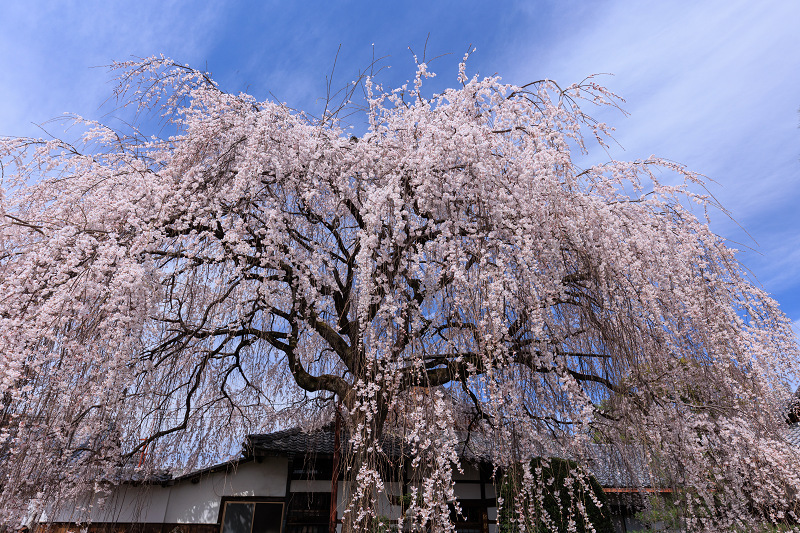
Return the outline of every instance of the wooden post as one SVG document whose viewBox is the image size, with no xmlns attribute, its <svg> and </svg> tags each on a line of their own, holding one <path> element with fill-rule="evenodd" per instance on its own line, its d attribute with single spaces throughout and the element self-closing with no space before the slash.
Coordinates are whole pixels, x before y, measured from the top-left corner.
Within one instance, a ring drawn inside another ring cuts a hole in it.
<svg viewBox="0 0 800 533">
<path fill-rule="evenodd" d="M 332 472 L 330 512 L 329 521 L 329 533 L 336 533 L 336 529 L 338 518 L 337 508 L 339 468 L 341 449 L 341 441 L 340 437 L 341 427 L 341 416 L 340 412 L 341 404 L 340 400 L 336 407 L 334 431 L 334 443 Z"/>
</svg>

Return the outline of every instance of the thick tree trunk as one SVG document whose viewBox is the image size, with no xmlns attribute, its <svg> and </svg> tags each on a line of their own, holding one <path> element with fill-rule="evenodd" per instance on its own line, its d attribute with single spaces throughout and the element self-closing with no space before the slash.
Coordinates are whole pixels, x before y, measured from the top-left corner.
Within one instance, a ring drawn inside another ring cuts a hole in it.
<svg viewBox="0 0 800 533">
<path fill-rule="evenodd" d="M 346 496 L 349 502 L 342 523 L 342 533 L 368 532 L 372 527 L 375 519 L 380 515 L 378 507 L 379 487 L 383 493 L 383 488 L 369 482 L 360 488 L 359 476 L 368 470 L 376 470 L 382 474 L 378 483 L 383 483 L 385 475 L 381 449 L 383 433 L 388 412 L 383 398 L 379 398 L 377 411 L 368 422 L 366 414 L 361 411 L 351 412 L 348 422 L 348 442 L 342 442 L 343 460 L 340 466 L 345 473 L 347 492 Z M 362 444 L 357 449 L 353 449 L 351 436 L 361 426 L 362 434 L 365 438 L 369 427 L 371 436 L 369 440 L 362 440 Z"/>
</svg>

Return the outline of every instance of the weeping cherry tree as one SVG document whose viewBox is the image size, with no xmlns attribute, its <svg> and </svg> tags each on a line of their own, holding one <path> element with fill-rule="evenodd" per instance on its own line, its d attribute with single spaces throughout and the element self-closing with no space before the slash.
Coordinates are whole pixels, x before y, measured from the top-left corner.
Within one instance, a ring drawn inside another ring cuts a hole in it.
<svg viewBox="0 0 800 533">
<path fill-rule="evenodd" d="M 23 514 L 162 469 L 193 468 L 235 454 L 245 434 L 293 426 L 320 427 L 340 404 L 350 439 L 347 477 L 353 498 L 345 519 L 346 530 L 369 530 L 387 474 L 381 439 L 397 439 L 417 475 L 403 521 L 410 530 L 452 531 L 453 474 L 462 467 L 461 442 L 483 443 L 481 454 L 500 469 L 538 457 L 564 457 L 583 465 L 596 445 L 645 450 L 653 481 L 681 489 L 688 528 L 697 530 L 791 521 L 800 499 L 796 453 L 782 438 L 782 411 L 799 357 L 789 322 L 770 298 L 748 278 L 732 250 L 695 214 L 716 207 L 697 174 L 666 160 L 606 161 L 584 168 L 574 161 L 590 143 L 606 144 L 609 131 L 582 108 L 617 105 L 618 99 L 592 79 L 564 88 L 548 80 L 515 87 L 496 78 L 469 78 L 462 63 L 456 88 L 426 97 L 427 66 L 419 63 L 415 79 L 397 90 L 385 90 L 369 77 L 364 78 L 366 134 L 352 137 L 332 112 L 316 118 L 278 103 L 224 92 L 207 74 L 159 57 L 116 64 L 119 101 L 138 110 L 158 109 L 170 137 L 75 118 L 82 140 L 3 138 L 0 198 L 0 507 L 6 517 Z M 525 470 L 520 501 L 530 501 L 547 481 Z"/>
</svg>

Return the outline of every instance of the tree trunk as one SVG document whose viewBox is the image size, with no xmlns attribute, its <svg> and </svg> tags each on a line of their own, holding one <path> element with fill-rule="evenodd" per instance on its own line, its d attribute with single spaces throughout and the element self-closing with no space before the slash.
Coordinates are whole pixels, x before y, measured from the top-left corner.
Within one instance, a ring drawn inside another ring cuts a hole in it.
<svg viewBox="0 0 800 533">
<path fill-rule="evenodd" d="M 377 413 L 373 413 L 371 420 L 367 422 L 364 411 L 350 411 L 346 441 L 342 443 L 343 456 L 340 468 L 344 471 L 347 489 L 346 498 L 350 501 L 342 521 L 342 533 L 366 532 L 371 530 L 379 516 L 379 494 L 384 493 L 384 487 L 378 487 L 375 483 L 383 484 L 386 472 L 381 451 L 383 432 L 388 412 L 385 400 L 379 397 Z M 379 479 L 362 487 L 359 497 L 359 475 L 368 470 L 374 470 L 381 474 Z M 351 436 L 361 425 L 364 437 L 359 449 L 353 449 Z M 372 436 L 370 440 L 366 440 L 366 424 L 369 424 Z M 367 448 L 373 449 L 370 453 Z"/>
</svg>

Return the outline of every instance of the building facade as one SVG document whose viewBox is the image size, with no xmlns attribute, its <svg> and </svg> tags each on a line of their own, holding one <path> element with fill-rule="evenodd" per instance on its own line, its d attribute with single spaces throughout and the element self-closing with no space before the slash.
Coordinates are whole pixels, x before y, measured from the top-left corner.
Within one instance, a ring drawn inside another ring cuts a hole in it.
<svg viewBox="0 0 800 533">
<path fill-rule="evenodd" d="M 39 529 L 55 533 L 86 531 L 94 533 L 330 533 L 341 528 L 342 514 L 348 503 L 347 487 L 336 464 L 336 438 L 332 425 L 313 432 L 294 429 L 263 435 L 251 435 L 246 440 L 242 458 L 178 477 L 124 484 L 117 488 L 101 506 L 97 501 L 68 502 L 48 508 L 39 519 Z M 463 473 L 455 473 L 455 490 L 462 513 L 452 515 L 458 533 L 497 533 L 497 509 L 495 482 L 492 466 L 473 455 L 462 462 Z M 632 515 L 646 492 L 662 494 L 669 490 L 647 488 L 647 476 L 619 472 L 608 453 L 594 465 L 593 473 L 606 491 L 615 530 L 621 533 L 645 529 Z M 409 493 L 410 474 L 407 468 L 400 468 L 393 471 L 381 497 L 380 518 L 375 530 L 399 530 L 398 518 L 402 515 L 403 497 Z M 399 456 L 395 443 L 383 442 L 387 457 Z M 338 480 L 333 482 L 335 469 L 339 471 Z"/>
</svg>

